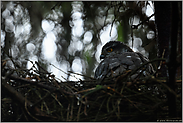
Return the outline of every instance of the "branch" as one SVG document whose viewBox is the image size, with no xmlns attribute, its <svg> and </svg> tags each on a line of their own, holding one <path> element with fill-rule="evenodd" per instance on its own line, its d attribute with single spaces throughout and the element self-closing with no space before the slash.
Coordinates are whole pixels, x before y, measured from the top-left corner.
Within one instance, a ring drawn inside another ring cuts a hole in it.
<svg viewBox="0 0 183 123">
<path fill-rule="evenodd" d="M 152 17 L 156 14 L 155 13 L 153 14 L 152 15 L 148 17 L 140 23 L 137 25 L 132 25 L 131 28 L 134 29 L 138 29 L 139 26 L 143 24 L 143 23 L 147 21 Z"/>
<path fill-rule="evenodd" d="M 2 83 L 2 87 L 6 89 L 9 94 L 11 95 L 12 99 L 19 103 L 20 105 L 21 106 L 25 108 L 25 105 L 27 110 L 27 108 L 31 110 L 32 108 L 33 110 L 33 111 L 36 115 L 41 116 L 53 118 L 56 118 L 52 116 L 49 116 L 43 112 L 38 108 L 35 106 L 36 107 L 32 107 L 33 105 L 33 103 L 26 99 L 24 99 L 26 98 L 21 95 L 23 94 L 21 94 L 15 90 L 12 86 L 8 85 L 5 81 L 3 82 Z M 27 113 L 30 115 L 30 112 Z"/>
</svg>

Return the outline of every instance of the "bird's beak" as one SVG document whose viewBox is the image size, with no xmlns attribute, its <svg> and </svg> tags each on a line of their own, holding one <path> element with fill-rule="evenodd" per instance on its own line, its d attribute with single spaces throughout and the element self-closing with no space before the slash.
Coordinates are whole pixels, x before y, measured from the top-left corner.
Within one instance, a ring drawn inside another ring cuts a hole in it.
<svg viewBox="0 0 183 123">
<path fill-rule="evenodd" d="M 105 55 L 102 53 L 101 52 L 100 59 L 100 60 L 105 58 Z"/>
</svg>

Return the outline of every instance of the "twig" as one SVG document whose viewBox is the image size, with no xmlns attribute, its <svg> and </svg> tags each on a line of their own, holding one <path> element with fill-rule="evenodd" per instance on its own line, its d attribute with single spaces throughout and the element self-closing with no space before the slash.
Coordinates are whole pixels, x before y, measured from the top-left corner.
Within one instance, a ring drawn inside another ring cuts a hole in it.
<svg viewBox="0 0 183 123">
<path fill-rule="evenodd" d="M 72 73 L 78 75 L 83 76 L 87 78 L 93 79 L 93 78 L 82 74 L 71 72 L 73 71 L 68 71 L 69 73 L 66 72 L 61 69 L 60 69 L 54 65 L 50 63 L 50 65 L 51 65 L 57 69 L 63 72 L 63 73 L 69 75 L 67 74 Z"/>
<path fill-rule="evenodd" d="M 132 25 L 131 28 L 134 29 L 138 29 L 139 26 L 143 24 L 143 23 L 147 21 L 152 17 L 156 14 L 155 13 L 153 14 L 152 15 L 148 17 L 140 23 L 137 25 Z"/>
<path fill-rule="evenodd" d="M 81 102 L 79 109 L 78 108 L 77 119 L 77 123 L 79 121 L 80 113 L 82 105 L 82 104 Z"/>
<path fill-rule="evenodd" d="M 9 85 L 4 82 L 2 82 L 2 87 L 3 87 L 9 92 L 12 97 L 12 99 L 13 99 L 18 102 L 19 102 L 20 106 L 24 106 L 25 104 L 27 105 L 23 108 L 32 108 L 33 104 L 33 103 L 29 101 L 22 96 L 22 94 L 21 94 L 15 90 L 12 86 Z M 40 109 L 36 107 L 33 108 L 36 113 L 41 115 L 42 116 L 47 116 L 44 112 L 40 111 Z"/>
</svg>

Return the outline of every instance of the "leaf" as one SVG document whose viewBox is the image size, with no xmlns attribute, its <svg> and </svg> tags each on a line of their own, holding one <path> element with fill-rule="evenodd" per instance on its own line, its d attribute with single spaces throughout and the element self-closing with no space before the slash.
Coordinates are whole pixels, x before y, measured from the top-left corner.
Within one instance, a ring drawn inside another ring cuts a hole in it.
<svg viewBox="0 0 183 123">
<path fill-rule="evenodd" d="M 120 23 L 117 29 L 118 31 L 118 36 L 117 40 L 123 42 L 124 42 L 123 31 L 123 27 L 121 23 Z"/>
</svg>

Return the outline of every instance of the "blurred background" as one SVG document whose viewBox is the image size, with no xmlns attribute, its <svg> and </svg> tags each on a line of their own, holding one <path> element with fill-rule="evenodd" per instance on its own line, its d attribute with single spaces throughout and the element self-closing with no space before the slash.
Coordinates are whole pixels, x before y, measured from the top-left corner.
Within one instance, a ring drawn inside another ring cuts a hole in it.
<svg viewBox="0 0 183 123">
<path fill-rule="evenodd" d="M 13 2 L 3 1 L 1 4 L 1 58 L 4 60 L 11 58 L 22 68 L 32 69 L 33 65 L 40 69 L 35 62 L 40 63 L 38 64 L 46 70 L 53 73 L 56 77 L 62 81 L 77 81 L 87 79 L 83 76 L 78 75 L 83 74 L 90 77 L 94 77 L 94 72 L 100 61 L 99 57 L 100 55 L 102 46 L 109 41 L 116 40 L 123 42 L 129 46 L 135 51 L 141 53 L 150 59 L 157 58 L 157 48 L 155 39 L 156 35 L 154 13 L 154 3 L 150 1 L 140 2 L 123 1 L 113 2 L 108 1 L 106 2 L 62 2 Z M 9 59 L 6 64 L 14 68 L 15 64 Z"/>
</svg>

